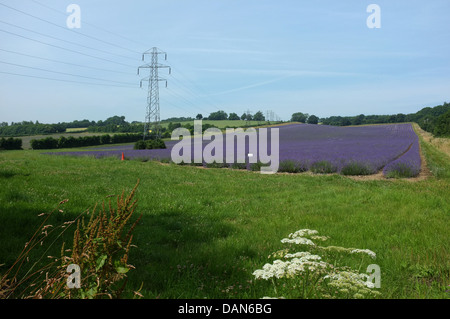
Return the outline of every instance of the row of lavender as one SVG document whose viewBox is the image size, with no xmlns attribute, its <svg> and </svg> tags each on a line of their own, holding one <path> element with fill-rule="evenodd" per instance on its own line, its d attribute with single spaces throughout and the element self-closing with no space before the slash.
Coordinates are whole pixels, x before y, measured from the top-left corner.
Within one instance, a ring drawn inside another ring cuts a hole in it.
<svg viewBox="0 0 450 319">
<path fill-rule="evenodd" d="M 384 174 L 389 177 L 394 176 L 412 177 L 419 174 L 421 166 L 418 139 L 410 124 L 383 125 L 352 127 L 338 127 L 322 125 L 308 125 L 292 124 L 294 125 L 279 126 L 279 172 L 301 172 L 309 170 L 318 173 L 331 173 L 335 172 L 348 175 L 364 175 L 373 174 L 383 169 Z M 91 151 L 67 152 L 49 153 L 49 154 L 72 155 L 90 155 L 98 158 L 112 156 L 119 157 L 123 154 L 127 159 L 149 159 L 170 161 L 172 147 L 179 141 L 166 141 L 167 149 L 139 150 L 134 150 L 132 145 L 127 145 L 105 148 L 97 148 Z M 255 166 L 250 164 L 247 157 L 247 163 L 243 165 L 228 165 L 230 166 L 250 169 Z M 210 142 L 204 141 L 203 148 Z M 268 148 L 270 154 L 270 142 Z"/>
<path fill-rule="evenodd" d="M 417 135 L 416 138 L 409 149 L 401 156 L 397 159 L 389 163 L 384 167 L 383 172 L 385 176 L 390 177 L 414 177 L 420 174 L 421 166 L 421 162 L 419 141 Z"/>
</svg>

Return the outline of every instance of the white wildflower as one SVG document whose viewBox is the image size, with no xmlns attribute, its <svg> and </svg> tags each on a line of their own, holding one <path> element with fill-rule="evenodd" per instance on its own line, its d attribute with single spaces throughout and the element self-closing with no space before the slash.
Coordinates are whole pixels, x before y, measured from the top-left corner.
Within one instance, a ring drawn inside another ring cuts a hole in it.
<svg viewBox="0 0 450 319">
<path fill-rule="evenodd" d="M 266 280 L 272 278 L 291 278 L 298 274 L 309 270 L 311 272 L 321 271 L 329 266 L 326 262 L 320 261 L 315 261 L 321 259 L 321 257 L 316 255 L 307 254 L 303 254 L 303 256 L 299 258 L 294 258 L 289 261 L 276 260 L 271 264 L 265 264 L 262 269 L 257 270 L 252 273 L 258 279 L 264 279 Z"/>
<path fill-rule="evenodd" d="M 289 237 L 292 238 L 302 237 L 314 235 L 318 234 L 318 231 L 316 230 L 304 229 L 302 229 L 290 234 Z"/>
<path fill-rule="evenodd" d="M 302 245 L 310 245 L 314 246 L 316 244 L 309 239 L 301 237 L 296 237 L 291 239 L 285 238 L 280 241 L 283 243 L 290 243 Z"/>
<path fill-rule="evenodd" d="M 368 255 L 372 258 L 375 259 L 376 257 L 376 253 L 368 249 L 354 249 L 349 253 L 364 253 Z"/>
<path fill-rule="evenodd" d="M 343 271 L 341 272 L 330 275 L 325 276 L 324 279 L 330 279 L 330 285 L 339 288 L 353 287 L 354 288 L 373 288 L 374 284 L 368 281 L 368 274 L 362 274 L 349 271 Z"/>
<path fill-rule="evenodd" d="M 309 252 L 297 252 L 293 254 L 287 254 L 283 257 L 288 258 L 300 258 L 310 256 L 314 256 Z M 316 259 L 321 259 L 321 257 L 316 255 L 318 258 Z"/>
</svg>

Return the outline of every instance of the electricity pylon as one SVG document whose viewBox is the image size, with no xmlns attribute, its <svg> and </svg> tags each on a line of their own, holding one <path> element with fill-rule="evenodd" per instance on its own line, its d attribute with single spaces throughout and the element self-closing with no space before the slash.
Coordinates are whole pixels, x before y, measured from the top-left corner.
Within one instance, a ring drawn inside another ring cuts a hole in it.
<svg viewBox="0 0 450 319">
<path fill-rule="evenodd" d="M 142 54 L 142 61 L 145 61 L 145 55 L 151 55 L 151 63 L 138 67 L 138 76 L 141 68 L 146 68 L 150 69 L 150 76 L 149 76 L 140 80 L 140 86 L 142 89 L 142 81 L 149 81 L 148 87 L 147 106 L 145 119 L 143 139 L 145 140 L 150 134 L 157 138 L 161 137 L 160 111 L 159 100 L 159 81 L 166 81 L 166 88 L 167 86 L 167 80 L 163 79 L 158 76 L 158 68 L 169 68 L 169 75 L 171 72 L 170 66 L 163 65 L 158 63 L 158 54 L 165 54 L 165 60 L 167 60 L 167 53 L 162 51 L 155 47 L 151 48 L 153 49 L 148 50 Z"/>
</svg>

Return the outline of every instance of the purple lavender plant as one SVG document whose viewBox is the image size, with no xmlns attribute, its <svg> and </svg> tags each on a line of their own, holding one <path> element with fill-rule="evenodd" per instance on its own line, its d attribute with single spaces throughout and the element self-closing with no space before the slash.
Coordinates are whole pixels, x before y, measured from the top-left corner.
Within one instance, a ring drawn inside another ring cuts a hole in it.
<svg viewBox="0 0 450 319">
<path fill-rule="evenodd" d="M 328 172 L 328 168 L 338 173 L 352 175 L 364 175 L 376 173 L 382 169 L 387 177 L 397 172 L 402 176 L 416 176 L 420 170 L 420 157 L 418 139 L 410 124 L 381 125 L 350 127 L 338 127 L 322 125 L 293 124 L 278 127 L 279 131 L 279 155 L 280 171 L 286 171 L 299 172 L 312 169 L 321 172 Z M 122 146 L 105 146 L 84 151 L 70 152 L 54 152 L 49 154 L 82 156 L 87 155 L 94 156 L 98 158 L 111 156 L 120 158 L 123 151 L 126 159 L 148 159 L 159 160 L 171 158 L 172 147 L 179 141 L 165 141 L 167 149 L 133 150 L 133 144 L 126 144 Z M 250 170 L 249 159 L 247 156 L 245 164 L 235 165 L 240 167 L 244 165 Z M 245 155 L 249 153 L 249 146 L 246 142 Z M 226 147 L 224 142 L 223 154 L 225 163 Z M 258 163 L 260 159 L 258 154 L 254 154 L 254 158 Z M 191 153 L 193 163 L 194 149 L 192 145 Z M 203 141 L 203 148 L 210 142 Z M 237 152 L 237 143 L 234 147 L 235 155 Z M 269 141 L 268 145 L 268 152 L 271 153 Z M 231 162 L 228 166 L 233 166 Z"/>
<path fill-rule="evenodd" d="M 421 166 L 421 162 L 419 144 L 418 138 L 417 140 L 413 142 L 411 146 L 406 153 L 401 156 L 384 167 L 383 172 L 385 176 L 389 178 L 392 177 L 414 177 L 420 174 Z"/>
</svg>

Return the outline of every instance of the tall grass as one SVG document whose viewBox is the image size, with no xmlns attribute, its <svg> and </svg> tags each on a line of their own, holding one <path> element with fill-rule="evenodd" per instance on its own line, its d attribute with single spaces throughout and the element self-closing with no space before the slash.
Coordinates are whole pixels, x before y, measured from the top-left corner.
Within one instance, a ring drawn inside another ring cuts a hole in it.
<svg viewBox="0 0 450 319">
<path fill-rule="evenodd" d="M 130 269 L 135 268 L 127 262 L 133 236 L 132 232 L 140 219 L 135 221 L 129 226 L 130 220 L 135 209 L 136 201 L 132 201 L 137 185 L 126 198 L 123 193 L 117 199 L 117 211 L 113 208 L 110 201 L 108 210 L 103 202 L 101 210 L 96 214 L 96 206 L 92 212 L 87 211 L 71 221 L 65 222 L 59 225 L 53 225 L 48 223 L 55 212 L 62 212 L 61 205 L 65 204 L 68 200 L 61 201 L 57 209 L 47 214 L 43 213 L 37 216 L 44 216 L 42 221 L 10 267 L 0 275 L 0 298 L 5 299 L 17 298 L 24 299 L 70 299 L 101 298 L 105 297 L 114 298 L 119 298 L 125 289 L 126 281 L 126 275 Z M 68 246 L 64 240 L 60 249 L 60 257 L 55 257 L 47 254 L 55 249 L 55 244 L 75 222 L 77 226 L 73 233 L 73 242 Z M 68 284 L 71 279 L 68 270 L 75 266 L 80 271 L 76 289 Z M 85 217 L 89 217 L 89 221 L 85 223 Z M 134 293 L 142 297 L 138 291 Z M 36 255 L 36 250 L 40 255 Z"/>
</svg>

